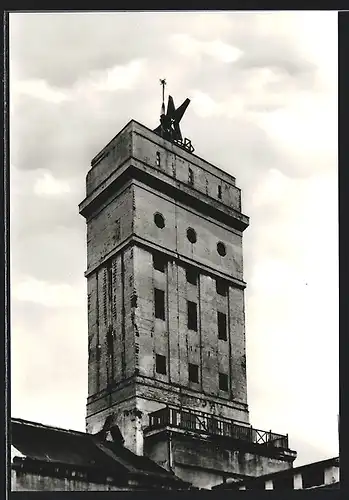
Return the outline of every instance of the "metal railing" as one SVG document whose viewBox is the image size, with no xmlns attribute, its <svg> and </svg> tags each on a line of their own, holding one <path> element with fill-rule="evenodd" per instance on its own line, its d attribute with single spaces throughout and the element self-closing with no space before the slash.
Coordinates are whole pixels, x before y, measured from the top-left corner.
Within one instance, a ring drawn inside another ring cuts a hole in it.
<svg viewBox="0 0 349 500">
<path fill-rule="evenodd" d="M 270 431 L 265 431 L 247 426 L 236 424 L 231 420 L 224 417 L 218 417 L 205 413 L 192 410 L 185 410 L 167 407 L 149 414 L 149 427 L 145 430 L 153 430 L 169 426 L 214 435 L 231 437 L 231 438 L 257 444 L 288 449 L 288 435 L 277 434 Z"/>
</svg>

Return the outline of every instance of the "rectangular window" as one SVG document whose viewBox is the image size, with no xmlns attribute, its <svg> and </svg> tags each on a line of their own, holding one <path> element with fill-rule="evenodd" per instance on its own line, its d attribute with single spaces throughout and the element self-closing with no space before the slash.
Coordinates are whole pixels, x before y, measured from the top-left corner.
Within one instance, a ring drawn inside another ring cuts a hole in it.
<svg viewBox="0 0 349 500">
<path fill-rule="evenodd" d="M 192 169 L 190 167 L 188 170 L 188 183 L 193 186 L 194 184 L 194 173 Z"/>
<path fill-rule="evenodd" d="M 294 489 L 294 487 L 293 474 L 286 474 L 285 476 L 277 477 L 273 479 L 273 489 L 276 490 L 290 490 Z"/>
<path fill-rule="evenodd" d="M 218 338 L 221 340 L 227 340 L 227 325 L 226 314 L 223 313 L 217 310 L 218 335 Z"/>
<path fill-rule="evenodd" d="M 223 296 L 227 296 L 228 289 L 228 285 L 226 281 L 221 279 L 216 279 L 216 290 L 218 294 Z"/>
<path fill-rule="evenodd" d="M 166 268 L 167 260 L 165 256 L 160 253 L 156 252 L 153 255 L 153 265 L 154 269 L 164 273 Z"/>
<path fill-rule="evenodd" d="M 189 369 L 188 367 L 189 375 L 189 381 L 192 382 L 198 383 L 199 382 L 198 373 L 198 365 L 193 364 L 189 363 Z"/>
<path fill-rule="evenodd" d="M 160 163 L 160 152 L 157 152 L 156 155 L 156 166 L 160 167 L 161 166 Z"/>
<path fill-rule="evenodd" d="M 197 419 L 196 415 L 191 413 L 192 412 L 182 412 L 181 415 L 181 426 L 186 427 L 184 428 L 195 430 L 196 428 L 197 423 Z"/>
<path fill-rule="evenodd" d="M 187 301 L 187 325 L 188 329 L 192 330 L 197 331 L 197 305 L 196 303 L 191 301 Z"/>
<path fill-rule="evenodd" d="M 221 199 L 222 199 L 222 189 L 221 185 L 218 185 L 218 198 Z"/>
<path fill-rule="evenodd" d="M 166 358 L 165 356 L 156 354 L 156 372 L 162 374 L 166 375 L 167 372 L 166 367 Z"/>
<path fill-rule="evenodd" d="M 228 391 L 228 377 L 227 375 L 223 373 L 219 373 L 219 389 L 223 391 Z"/>
<path fill-rule="evenodd" d="M 117 219 L 115 223 L 115 239 L 118 240 L 120 239 L 120 219 Z"/>
<path fill-rule="evenodd" d="M 160 319 L 165 320 L 165 294 L 163 290 L 160 290 L 155 288 L 154 290 L 155 310 L 155 317 Z"/>
<path fill-rule="evenodd" d="M 197 285 L 198 273 L 198 272 L 195 268 L 189 267 L 186 270 L 186 281 L 194 285 Z"/>
<path fill-rule="evenodd" d="M 107 265 L 107 278 L 108 296 L 108 300 L 110 304 L 112 301 L 112 297 L 113 271 L 111 262 L 109 261 Z"/>
<path fill-rule="evenodd" d="M 324 484 L 324 470 L 321 468 L 316 467 L 312 468 L 309 467 L 309 469 L 304 471 L 302 474 L 303 489 L 310 488 L 316 486 L 318 486 Z"/>
</svg>

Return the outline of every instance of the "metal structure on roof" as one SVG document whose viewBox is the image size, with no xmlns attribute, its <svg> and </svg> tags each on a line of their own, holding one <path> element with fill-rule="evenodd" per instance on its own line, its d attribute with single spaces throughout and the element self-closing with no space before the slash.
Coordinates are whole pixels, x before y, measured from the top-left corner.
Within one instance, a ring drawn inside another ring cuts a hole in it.
<svg viewBox="0 0 349 500">
<path fill-rule="evenodd" d="M 192 153 L 194 150 L 190 140 L 186 138 L 183 139 L 179 124 L 190 102 L 188 98 L 176 109 L 174 103 L 173 97 L 169 94 L 167 108 L 167 112 L 165 109 L 165 97 L 164 95 L 165 91 L 166 79 L 160 79 L 160 83 L 162 87 L 162 102 L 160 120 L 160 125 L 153 131 L 157 134 L 167 140 Z"/>
</svg>

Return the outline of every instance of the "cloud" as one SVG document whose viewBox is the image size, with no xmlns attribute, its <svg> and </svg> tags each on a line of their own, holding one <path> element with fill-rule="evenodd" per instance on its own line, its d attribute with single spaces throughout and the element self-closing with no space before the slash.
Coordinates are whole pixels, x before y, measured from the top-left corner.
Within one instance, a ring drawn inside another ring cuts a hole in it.
<svg viewBox="0 0 349 500">
<path fill-rule="evenodd" d="M 135 60 L 123 66 L 117 65 L 110 69 L 105 72 L 100 72 L 100 76 L 98 80 L 92 83 L 95 89 L 101 92 L 106 91 L 112 92 L 121 89 L 128 89 L 136 82 L 140 75 L 142 70 L 142 66 L 144 65 L 144 61 L 140 60 Z"/>
<path fill-rule="evenodd" d="M 76 290 L 71 286 L 63 283 L 61 284 L 49 284 L 31 277 L 29 277 L 15 284 L 11 292 L 13 298 L 18 300 L 32 302 L 41 304 L 47 307 L 68 307 L 75 306 L 83 300 L 81 296 L 77 295 Z"/>
<path fill-rule="evenodd" d="M 67 95 L 62 91 L 54 88 L 49 85 L 45 80 L 39 79 L 33 79 L 31 80 L 24 80 L 15 82 L 13 86 L 12 91 L 17 93 L 30 96 L 50 102 L 55 103 L 59 103 L 69 99 Z"/>
<path fill-rule="evenodd" d="M 208 55 L 221 62 L 228 63 L 234 62 L 240 58 L 242 54 L 241 50 L 226 43 L 218 39 L 210 41 L 200 41 L 187 34 L 175 34 L 170 36 L 170 44 L 172 44 L 175 51 L 184 56 L 192 57 L 204 55 Z"/>
<path fill-rule="evenodd" d="M 53 196 L 65 194 L 70 192 L 71 188 L 67 182 L 61 181 L 56 180 L 50 172 L 43 172 L 42 176 L 36 179 L 34 186 L 34 193 L 40 196 Z"/>
</svg>

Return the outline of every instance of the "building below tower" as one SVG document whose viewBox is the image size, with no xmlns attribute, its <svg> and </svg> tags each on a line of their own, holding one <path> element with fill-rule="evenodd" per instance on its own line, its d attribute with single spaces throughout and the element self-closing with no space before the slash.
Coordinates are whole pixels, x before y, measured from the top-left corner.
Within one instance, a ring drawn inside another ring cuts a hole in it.
<svg viewBox="0 0 349 500">
<path fill-rule="evenodd" d="M 229 478 L 223 483 L 214 487 L 213 490 L 261 490 L 265 489 L 270 490 L 281 490 L 285 491 L 289 490 L 310 489 L 340 489 L 339 466 L 339 457 L 335 457 L 329 459 L 307 464 L 301 466 L 286 470 L 268 474 L 253 478 L 247 478 L 237 481 L 233 478 Z"/>
</svg>

